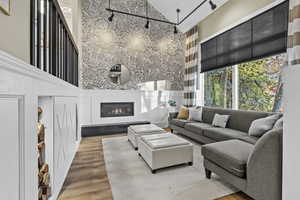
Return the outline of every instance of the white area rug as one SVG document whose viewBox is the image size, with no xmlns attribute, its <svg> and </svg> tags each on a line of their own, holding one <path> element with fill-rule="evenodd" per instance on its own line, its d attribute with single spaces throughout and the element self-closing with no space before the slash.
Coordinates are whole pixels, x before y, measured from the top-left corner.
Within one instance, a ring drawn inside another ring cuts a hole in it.
<svg viewBox="0 0 300 200">
<path fill-rule="evenodd" d="M 211 180 L 205 179 L 205 171 L 203 165 L 203 159 L 201 155 L 201 146 L 197 144 L 194 144 L 194 165 L 190 166 L 186 165 L 159 170 L 158 170 L 156 174 L 152 174 L 149 168 L 146 164 L 133 149 L 126 136 L 124 137 L 119 137 L 103 139 L 103 145 L 106 168 L 111 186 L 114 200 L 211 200 L 236 192 L 236 190 L 221 181 L 217 176 L 213 175 Z"/>
</svg>

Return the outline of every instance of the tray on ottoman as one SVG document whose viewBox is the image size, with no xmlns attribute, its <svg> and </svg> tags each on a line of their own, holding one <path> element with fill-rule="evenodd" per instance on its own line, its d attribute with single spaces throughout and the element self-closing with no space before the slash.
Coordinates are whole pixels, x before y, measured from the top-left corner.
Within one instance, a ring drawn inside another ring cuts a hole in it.
<svg viewBox="0 0 300 200">
<path fill-rule="evenodd" d="M 144 136 L 141 137 L 138 144 L 139 150 L 139 154 L 144 160 L 152 170 L 152 174 L 156 172 L 156 170 L 177 165 L 183 164 L 187 164 L 192 165 L 193 163 L 193 145 L 188 141 L 173 134 L 167 133 L 168 134 L 163 134 Z"/>
<path fill-rule="evenodd" d="M 138 147 L 138 141 L 141 136 L 146 135 L 159 134 L 163 133 L 167 133 L 165 130 L 153 124 L 146 124 L 144 125 L 139 125 L 129 126 L 128 129 L 128 139 L 131 144 L 132 144 L 135 149 L 136 151 Z"/>
</svg>

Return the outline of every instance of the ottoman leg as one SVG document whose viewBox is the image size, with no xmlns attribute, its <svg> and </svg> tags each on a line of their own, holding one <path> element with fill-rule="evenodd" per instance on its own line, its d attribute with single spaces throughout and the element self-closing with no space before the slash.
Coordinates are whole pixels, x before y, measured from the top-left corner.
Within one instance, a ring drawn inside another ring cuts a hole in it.
<svg viewBox="0 0 300 200">
<path fill-rule="evenodd" d="M 151 170 L 152 174 L 156 174 L 156 170 Z"/>
<path fill-rule="evenodd" d="M 193 162 L 189 162 L 188 165 L 191 166 L 193 165 Z"/>
<path fill-rule="evenodd" d="M 135 151 L 139 150 L 138 149 L 138 147 L 135 147 Z"/>
<path fill-rule="evenodd" d="M 213 172 L 209 171 L 211 170 L 205 169 L 206 178 L 209 179 L 211 179 L 211 173 Z"/>
</svg>

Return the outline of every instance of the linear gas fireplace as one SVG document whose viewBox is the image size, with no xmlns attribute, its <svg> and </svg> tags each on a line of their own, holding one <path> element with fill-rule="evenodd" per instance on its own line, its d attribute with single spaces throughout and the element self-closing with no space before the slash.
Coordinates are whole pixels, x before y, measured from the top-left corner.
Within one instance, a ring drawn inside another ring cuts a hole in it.
<svg viewBox="0 0 300 200">
<path fill-rule="evenodd" d="M 101 103 L 101 116 L 102 118 L 109 117 L 121 117 L 130 116 L 134 116 L 134 102 L 110 102 L 108 103 Z"/>
</svg>

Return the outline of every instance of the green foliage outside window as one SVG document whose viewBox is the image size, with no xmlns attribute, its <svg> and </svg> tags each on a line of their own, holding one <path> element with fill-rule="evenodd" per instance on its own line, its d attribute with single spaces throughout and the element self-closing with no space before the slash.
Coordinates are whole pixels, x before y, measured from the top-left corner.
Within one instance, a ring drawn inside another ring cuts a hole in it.
<svg viewBox="0 0 300 200">
<path fill-rule="evenodd" d="M 281 69 L 284 63 L 285 55 L 283 54 L 250 62 L 244 63 L 238 65 L 239 93 L 239 109 L 246 110 L 251 110 L 273 112 L 282 111 L 282 94 L 283 86 L 281 74 Z M 232 108 L 232 67 L 224 68 L 205 73 L 205 105 L 210 106 L 228 108 Z"/>
<path fill-rule="evenodd" d="M 226 68 L 220 69 L 205 73 L 205 105 L 214 107 L 231 108 L 232 106 L 232 70 L 231 66 Z"/>
</svg>

